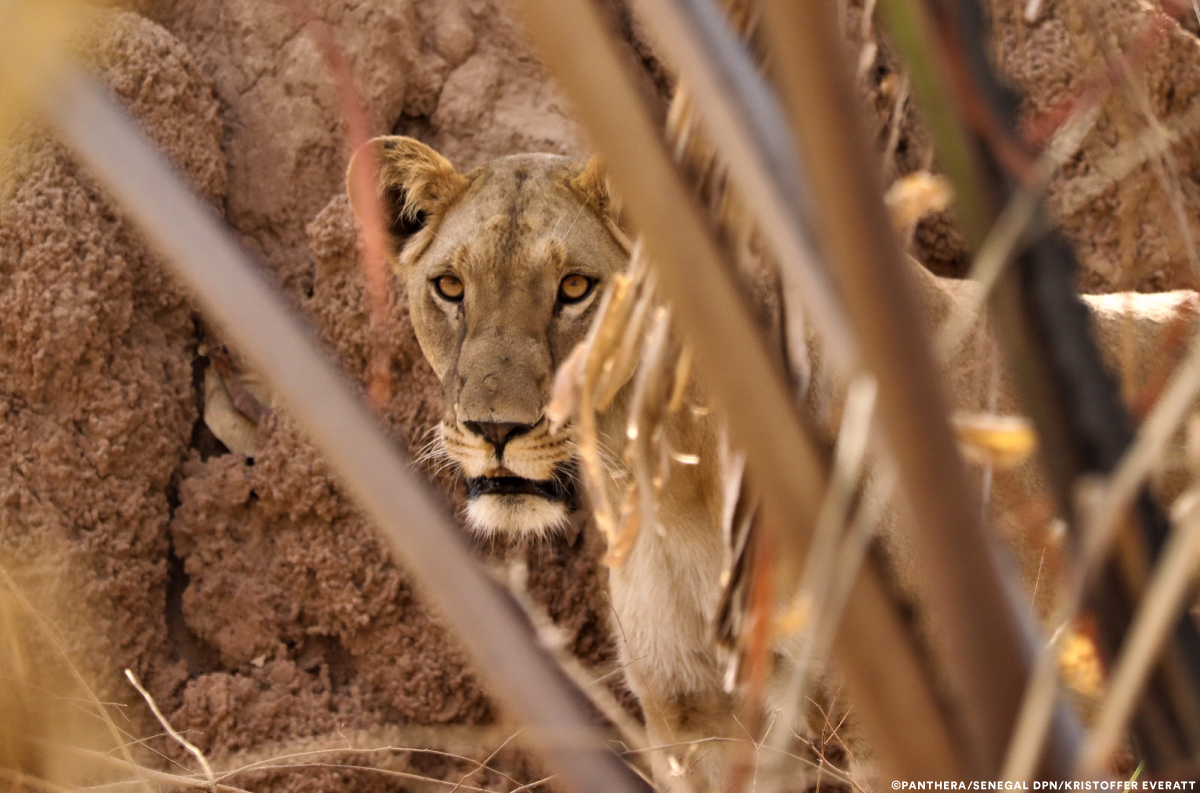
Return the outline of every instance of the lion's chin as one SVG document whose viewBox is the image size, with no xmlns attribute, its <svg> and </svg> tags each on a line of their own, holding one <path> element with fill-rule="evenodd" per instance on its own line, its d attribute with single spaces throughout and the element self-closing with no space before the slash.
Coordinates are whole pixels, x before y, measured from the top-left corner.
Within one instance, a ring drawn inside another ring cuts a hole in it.
<svg viewBox="0 0 1200 793">
<path fill-rule="evenodd" d="M 567 524 L 568 513 L 565 503 L 530 494 L 483 494 L 470 499 L 466 509 L 468 524 L 472 529 L 484 535 L 511 534 L 542 537 L 549 534 Z"/>
</svg>

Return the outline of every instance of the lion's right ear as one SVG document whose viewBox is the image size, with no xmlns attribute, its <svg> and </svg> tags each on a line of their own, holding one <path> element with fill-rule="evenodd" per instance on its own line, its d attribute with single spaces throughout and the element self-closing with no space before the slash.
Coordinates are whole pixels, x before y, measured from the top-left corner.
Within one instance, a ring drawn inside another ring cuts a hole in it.
<svg viewBox="0 0 1200 793">
<path fill-rule="evenodd" d="M 361 196 L 356 196 L 355 185 L 362 169 L 368 167 L 369 159 L 363 150 L 372 146 L 378 170 L 377 194 L 382 201 L 385 218 L 394 243 L 397 247 L 408 237 L 420 230 L 431 217 L 442 211 L 468 185 L 468 180 L 457 172 L 448 160 L 428 146 L 412 138 L 400 136 L 376 137 L 353 155 L 348 170 L 348 192 L 357 217 L 362 218 Z"/>
</svg>

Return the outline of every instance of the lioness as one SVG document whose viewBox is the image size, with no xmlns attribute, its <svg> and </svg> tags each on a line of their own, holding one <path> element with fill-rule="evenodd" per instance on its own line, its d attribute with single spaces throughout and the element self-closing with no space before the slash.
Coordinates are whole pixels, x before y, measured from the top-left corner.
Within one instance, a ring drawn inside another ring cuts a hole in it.
<svg viewBox="0 0 1200 793">
<path fill-rule="evenodd" d="M 438 431 L 441 449 L 467 479 L 469 525 L 479 532 L 543 535 L 564 523 L 571 505 L 575 449 L 570 426 L 553 433 L 546 412 L 556 369 L 588 332 L 607 284 L 628 265 L 629 252 L 618 228 L 618 206 L 599 165 L 542 154 L 508 156 L 462 175 L 440 154 L 410 137 L 377 138 L 384 199 L 418 342 L 443 385 L 444 411 Z M 654 754 L 655 775 L 664 782 L 672 771 L 669 755 L 689 758 L 683 765 L 695 790 L 717 789 L 727 773 L 727 752 L 714 743 L 688 756 L 686 742 L 733 736 L 735 703 L 725 689 L 710 631 L 722 562 L 722 484 L 718 418 L 704 411 L 679 411 L 667 424 L 670 448 L 689 450 L 700 462 L 673 468 L 660 499 L 661 531 L 643 531 L 622 565 L 610 571 L 609 583 L 621 655 L 630 687 L 643 705 L 650 744 L 683 748 Z M 1159 327 L 1171 321 L 1190 294 L 1108 296 L 1090 300 L 1104 346 L 1141 382 L 1152 376 Z M 948 372 L 955 405 L 965 409 L 1014 409 L 1005 377 L 990 377 L 991 366 L 974 341 L 968 341 Z M 599 429 L 605 467 L 614 484 L 630 476 L 619 451 L 625 447 L 628 383 L 602 417 Z M 937 278 L 916 266 L 914 272 L 933 326 L 943 321 L 953 305 L 967 298 L 971 285 Z M 1016 498 L 999 482 L 996 500 Z"/>
</svg>

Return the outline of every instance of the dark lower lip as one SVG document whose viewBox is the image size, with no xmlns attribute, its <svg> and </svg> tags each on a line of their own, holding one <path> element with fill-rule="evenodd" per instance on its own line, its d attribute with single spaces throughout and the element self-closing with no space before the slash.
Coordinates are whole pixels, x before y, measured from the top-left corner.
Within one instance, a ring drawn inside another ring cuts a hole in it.
<svg viewBox="0 0 1200 793">
<path fill-rule="evenodd" d="M 534 495 L 551 501 L 566 502 L 570 494 L 564 482 L 558 479 L 546 480 L 534 480 L 517 477 L 477 477 L 466 480 L 469 497 L 474 498 L 485 495 Z"/>
</svg>

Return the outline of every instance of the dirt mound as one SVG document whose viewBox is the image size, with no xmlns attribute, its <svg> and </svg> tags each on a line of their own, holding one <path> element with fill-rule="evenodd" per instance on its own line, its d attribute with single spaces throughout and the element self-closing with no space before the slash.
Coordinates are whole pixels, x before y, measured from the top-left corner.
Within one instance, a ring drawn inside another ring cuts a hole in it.
<svg viewBox="0 0 1200 793">
<path fill-rule="evenodd" d="M 16 560 L 34 558 L 51 536 L 67 536 L 75 552 L 62 564 L 78 585 L 78 597 L 94 607 L 97 623 L 87 639 L 99 666 L 102 691 L 114 692 L 122 667 L 133 667 L 159 694 L 171 690 L 181 678 L 181 669 L 155 662 L 166 654 L 165 603 L 167 534 L 172 475 L 186 451 L 196 418 L 191 367 L 196 339 L 191 303 L 99 189 L 41 129 L 27 129 L 0 201 L 0 488 L 0 552 Z M 103 14 L 94 19 L 99 42 L 90 54 L 97 70 L 199 192 L 216 203 L 225 197 L 225 161 L 220 149 L 221 127 L 211 86 L 184 47 L 158 27 L 133 14 Z"/>
</svg>

